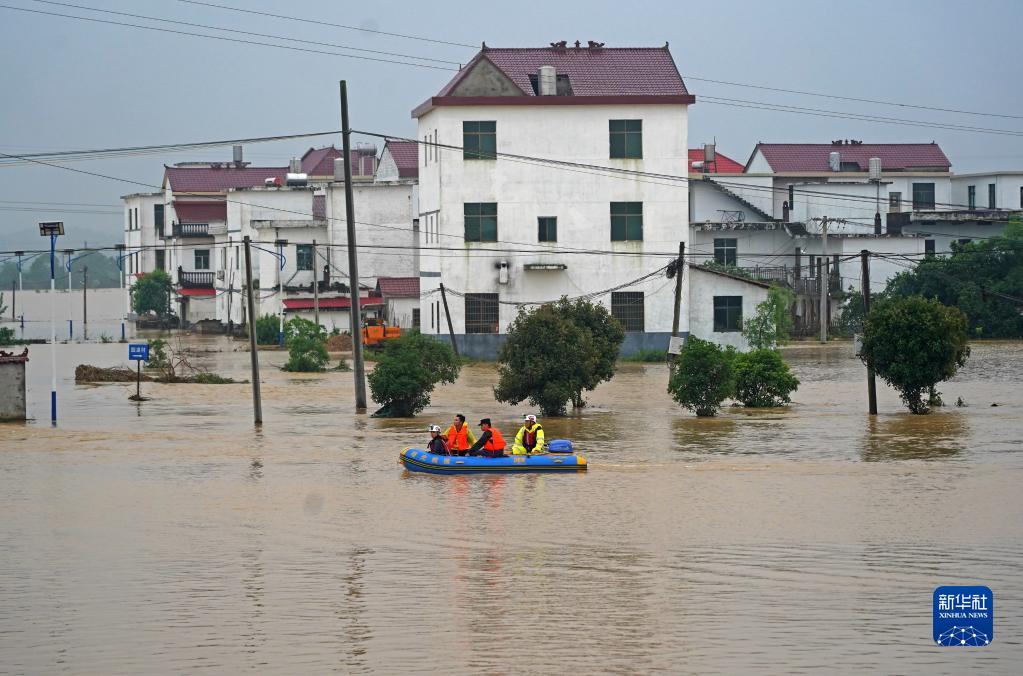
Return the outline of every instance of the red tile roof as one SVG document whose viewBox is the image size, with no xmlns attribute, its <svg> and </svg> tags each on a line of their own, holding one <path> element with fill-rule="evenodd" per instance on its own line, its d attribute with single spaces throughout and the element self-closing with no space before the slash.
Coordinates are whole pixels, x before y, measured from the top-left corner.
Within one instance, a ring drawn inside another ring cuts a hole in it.
<svg viewBox="0 0 1023 676">
<path fill-rule="evenodd" d="M 420 282 L 419 277 L 378 277 L 377 284 L 377 290 L 384 298 L 417 297 L 420 295 Z"/>
<path fill-rule="evenodd" d="M 387 140 L 385 144 L 385 151 L 389 152 L 398 169 L 399 177 L 404 178 L 418 178 L 418 143 L 410 141 Z"/>
<path fill-rule="evenodd" d="M 318 300 L 320 309 L 350 309 L 350 298 L 347 296 L 339 297 L 322 297 Z M 282 301 L 286 310 L 293 310 L 314 309 L 314 298 L 293 298 Z M 383 299 L 378 296 L 370 296 L 366 297 L 361 297 L 359 302 L 360 307 L 375 306 L 383 305 Z"/>
<path fill-rule="evenodd" d="M 707 168 L 709 173 L 734 174 L 741 174 L 744 170 L 744 166 L 736 161 L 716 151 L 716 161 L 710 164 Z M 704 148 L 689 149 L 688 153 L 689 167 L 690 172 L 701 173 L 701 170 L 693 169 L 693 162 L 704 162 Z"/>
<path fill-rule="evenodd" d="M 217 168 L 209 167 L 165 167 L 165 176 L 172 190 L 177 193 L 200 192 L 222 192 L 234 188 L 248 188 L 264 185 L 265 179 L 276 177 L 283 181 L 287 167 L 246 167 L 240 168 L 229 165 Z"/>
<path fill-rule="evenodd" d="M 341 150 L 332 146 L 317 149 L 311 148 L 302 156 L 302 171 L 310 176 L 333 176 L 334 170 L 334 160 L 343 156 Z M 375 154 L 363 154 L 355 150 L 351 150 L 352 173 L 354 177 L 361 177 L 372 176 L 375 172 L 377 160 Z"/>
<path fill-rule="evenodd" d="M 481 59 L 486 59 L 503 72 L 528 96 L 536 96 L 528 76 L 536 75 L 540 66 L 554 66 L 558 75 L 568 75 L 573 96 L 676 96 L 689 94 L 667 47 L 649 48 L 575 48 L 570 46 L 565 48 L 489 48 L 485 46 L 436 96 L 448 96 Z"/>
<path fill-rule="evenodd" d="M 828 160 L 830 152 L 840 152 L 841 162 L 857 162 L 860 171 L 868 171 L 870 157 L 880 157 L 882 164 L 882 169 L 886 171 L 920 169 L 949 172 L 951 164 L 937 143 L 865 144 L 788 144 L 758 143 L 750 159 L 760 150 L 774 172 L 829 172 Z"/>
<path fill-rule="evenodd" d="M 192 202 L 175 200 L 173 204 L 178 221 L 182 223 L 207 223 L 211 221 L 226 221 L 226 202 L 222 201 L 204 202 Z"/>
<path fill-rule="evenodd" d="M 211 288 L 182 288 L 176 289 L 176 293 L 181 296 L 194 297 L 212 296 L 216 294 L 215 289 Z"/>
</svg>

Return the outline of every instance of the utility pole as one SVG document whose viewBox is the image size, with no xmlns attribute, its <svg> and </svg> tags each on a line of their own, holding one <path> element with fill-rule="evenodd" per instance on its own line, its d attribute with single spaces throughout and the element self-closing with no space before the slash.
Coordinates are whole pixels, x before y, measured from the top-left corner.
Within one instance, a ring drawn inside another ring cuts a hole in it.
<svg viewBox="0 0 1023 676">
<path fill-rule="evenodd" d="M 88 267 L 84 265 L 82 275 L 83 273 L 83 337 L 87 339 L 87 279 Z"/>
<path fill-rule="evenodd" d="M 677 337 L 679 329 L 680 319 L 681 290 L 682 286 L 683 267 L 685 247 L 684 241 L 680 241 L 678 257 L 676 267 L 672 332 L 672 337 Z"/>
<path fill-rule="evenodd" d="M 828 255 L 827 230 L 829 222 L 829 218 L 825 216 L 820 219 L 822 230 L 822 258 L 825 263 L 822 267 L 821 272 L 823 273 L 820 277 L 820 294 L 819 305 L 820 327 L 820 343 L 826 343 L 828 339 L 828 330 L 827 301 L 829 289 L 829 280 L 826 272 L 827 268 Z"/>
<path fill-rule="evenodd" d="M 72 249 L 67 249 L 65 253 L 67 257 L 67 262 L 66 266 L 68 273 L 68 327 L 69 331 L 68 338 L 70 342 L 73 338 L 73 316 L 72 293 L 72 276 L 71 272 L 72 264 L 72 256 L 74 252 Z"/>
<path fill-rule="evenodd" d="M 250 236 L 244 236 L 244 242 L 246 277 L 246 288 L 248 311 L 247 331 L 249 336 L 254 419 L 255 425 L 262 425 L 262 419 L 258 354 L 256 337 L 255 306 L 253 290 L 250 244 Z"/>
<path fill-rule="evenodd" d="M 319 275 L 317 261 L 317 243 L 315 239 L 312 240 L 312 258 L 314 309 L 314 320 L 318 327 L 320 323 L 319 300 Z"/>
<path fill-rule="evenodd" d="M 12 299 L 11 314 L 12 322 L 16 317 L 17 288 L 16 283 L 12 279 Z"/>
<path fill-rule="evenodd" d="M 869 262 L 870 252 L 867 249 L 861 250 L 861 273 L 862 289 L 864 312 L 864 319 L 869 314 L 870 304 L 870 279 Z M 868 404 L 868 412 L 871 416 L 877 414 L 876 386 L 874 369 L 868 364 L 867 366 Z"/>
<path fill-rule="evenodd" d="M 367 404 L 361 328 L 361 310 L 359 300 L 359 282 L 355 222 L 352 185 L 350 130 L 346 80 L 341 80 L 340 85 L 340 96 L 342 123 L 342 142 L 343 150 L 346 221 L 351 307 L 351 330 L 353 342 L 353 353 L 356 407 L 357 412 L 365 412 Z"/>
<path fill-rule="evenodd" d="M 287 244 L 287 240 L 277 238 L 275 242 L 278 250 L 279 259 L 277 262 L 277 281 L 279 304 L 278 310 L 279 322 L 278 345 L 283 348 L 285 344 L 284 331 L 284 301 L 283 270 L 285 261 L 284 254 L 284 248 Z"/>
<path fill-rule="evenodd" d="M 440 290 L 448 327 L 451 344 L 456 357 L 459 356 L 459 353 L 455 337 L 453 330 L 453 326 L 447 301 L 445 288 L 443 283 L 440 283 Z"/>
</svg>

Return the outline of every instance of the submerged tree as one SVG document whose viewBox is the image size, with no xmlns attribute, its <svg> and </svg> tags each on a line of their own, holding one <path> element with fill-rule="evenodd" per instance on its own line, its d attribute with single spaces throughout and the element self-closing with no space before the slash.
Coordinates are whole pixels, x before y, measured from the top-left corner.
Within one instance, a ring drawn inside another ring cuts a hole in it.
<svg viewBox="0 0 1023 676">
<path fill-rule="evenodd" d="M 282 370 L 293 372 L 316 372 L 323 371 L 329 358 L 326 346 L 327 334 L 324 328 L 315 322 L 299 317 L 294 317 L 285 324 L 285 343 L 289 351 L 289 359 Z"/>
<path fill-rule="evenodd" d="M 742 333 L 752 349 L 773 348 L 784 345 L 790 340 L 794 326 L 792 315 L 792 307 L 795 302 L 794 292 L 781 287 L 772 287 L 768 292 L 768 298 L 756 306 L 756 314 L 742 324 Z"/>
<path fill-rule="evenodd" d="M 164 270 L 155 270 L 141 276 L 131 288 L 131 297 L 132 307 L 135 313 L 140 315 L 152 312 L 158 315 L 170 314 L 171 296 L 173 289 L 173 284 L 170 276 Z"/>
<path fill-rule="evenodd" d="M 583 392 L 592 390 L 600 383 L 613 377 L 618 350 L 624 338 L 624 330 L 603 306 L 583 300 L 573 301 L 563 298 L 558 302 L 531 310 L 522 310 L 509 328 L 507 341 L 502 345 L 499 354 L 499 380 L 494 392 L 496 400 L 515 404 L 527 400 L 545 416 L 565 415 L 569 401 L 576 407 L 584 405 Z"/>
<path fill-rule="evenodd" d="M 759 408 L 781 406 L 790 402 L 790 394 L 798 388 L 799 381 L 782 358 L 778 351 L 770 349 L 759 349 L 736 355 L 732 362 L 732 367 L 735 387 L 733 397 L 747 407 Z"/>
<path fill-rule="evenodd" d="M 382 351 L 372 372 L 367 377 L 374 400 L 383 406 L 374 415 L 389 417 L 413 417 L 429 404 L 431 393 L 438 383 L 454 383 L 460 370 L 460 362 L 449 345 L 413 331 L 391 340 L 385 341 Z"/>
<path fill-rule="evenodd" d="M 916 296 L 905 298 L 890 298 L 873 305 L 865 321 L 863 342 L 859 354 L 862 361 L 873 368 L 878 376 L 897 390 L 911 412 L 917 414 L 928 413 L 930 409 L 923 395 L 931 392 L 937 383 L 953 377 L 958 369 L 964 365 L 970 352 L 967 342 L 967 318 L 961 310 L 943 305 L 937 301 Z"/>
<path fill-rule="evenodd" d="M 724 400 L 731 396 L 734 390 L 734 378 L 732 366 L 736 353 L 733 347 L 723 348 L 714 343 L 690 336 L 686 341 L 672 368 L 668 386 L 668 391 L 681 406 L 693 411 L 699 417 L 714 416 Z"/>
</svg>

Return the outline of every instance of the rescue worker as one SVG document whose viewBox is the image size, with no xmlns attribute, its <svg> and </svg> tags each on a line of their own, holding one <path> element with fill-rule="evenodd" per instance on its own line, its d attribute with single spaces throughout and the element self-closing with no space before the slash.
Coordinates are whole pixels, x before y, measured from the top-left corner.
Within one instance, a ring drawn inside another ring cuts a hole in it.
<svg viewBox="0 0 1023 676">
<path fill-rule="evenodd" d="M 452 455 L 466 455 L 472 445 L 476 443 L 477 439 L 473 433 L 465 423 L 465 415 L 456 413 L 453 423 L 443 435 L 444 439 L 447 443 Z"/>
<path fill-rule="evenodd" d="M 437 425 L 430 425 L 429 430 L 431 437 L 426 449 L 428 452 L 440 455 L 449 455 L 449 449 L 444 439 L 441 435 L 441 428 Z"/>
<path fill-rule="evenodd" d="M 540 454 L 545 452 L 545 435 L 542 426 L 538 424 L 536 415 L 529 414 L 524 416 L 523 425 L 519 430 L 515 438 L 512 451 L 512 455 Z"/>
<path fill-rule="evenodd" d="M 482 432 L 479 438 L 468 451 L 468 455 L 473 456 L 480 456 L 492 458 L 503 457 L 506 444 L 499 430 L 493 427 L 489 418 L 484 418 L 479 422 Z"/>
</svg>

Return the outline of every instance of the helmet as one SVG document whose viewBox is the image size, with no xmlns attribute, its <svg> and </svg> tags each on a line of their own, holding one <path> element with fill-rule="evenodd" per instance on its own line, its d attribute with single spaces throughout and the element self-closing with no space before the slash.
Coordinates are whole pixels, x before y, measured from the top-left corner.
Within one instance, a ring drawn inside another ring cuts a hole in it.
<svg viewBox="0 0 1023 676">
<path fill-rule="evenodd" d="M 523 419 L 525 422 L 529 422 L 536 423 L 537 419 L 536 415 L 530 414 L 526 414 Z"/>
<path fill-rule="evenodd" d="M 441 432 L 441 430 L 440 426 L 434 424 L 429 426 L 429 432 Z"/>
</svg>

